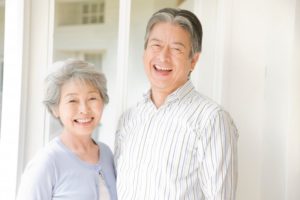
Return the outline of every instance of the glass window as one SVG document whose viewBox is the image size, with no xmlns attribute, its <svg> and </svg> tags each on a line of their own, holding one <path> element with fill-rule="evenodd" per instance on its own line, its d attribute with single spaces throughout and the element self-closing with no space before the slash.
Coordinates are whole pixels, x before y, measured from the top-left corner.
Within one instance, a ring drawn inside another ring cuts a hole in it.
<svg viewBox="0 0 300 200">
<path fill-rule="evenodd" d="M 104 16 L 105 12 L 104 7 L 105 3 L 104 0 L 99 0 L 73 1 L 69 1 L 59 0 L 61 1 L 56 1 L 56 24 L 59 26 L 73 25 L 92 24 L 104 23 Z M 106 3 L 111 4 L 111 1 Z M 102 19 L 101 21 L 98 19 Z"/>
</svg>

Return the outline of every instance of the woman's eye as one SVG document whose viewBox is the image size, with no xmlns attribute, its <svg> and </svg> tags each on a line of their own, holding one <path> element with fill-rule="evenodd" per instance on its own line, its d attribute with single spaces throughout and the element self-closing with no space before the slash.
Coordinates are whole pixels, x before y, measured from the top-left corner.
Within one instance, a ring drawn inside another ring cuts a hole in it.
<svg viewBox="0 0 300 200">
<path fill-rule="evenodd" d="M 91 97 L 90 100 L 97 100 L 97 98 L 95 97 Z"/>
<path fill-rule="evenodd" d="M 77 101 L 73 99 L 72 99 L 67 102 L 71 103 L 75 103 Z"/>
</svg>

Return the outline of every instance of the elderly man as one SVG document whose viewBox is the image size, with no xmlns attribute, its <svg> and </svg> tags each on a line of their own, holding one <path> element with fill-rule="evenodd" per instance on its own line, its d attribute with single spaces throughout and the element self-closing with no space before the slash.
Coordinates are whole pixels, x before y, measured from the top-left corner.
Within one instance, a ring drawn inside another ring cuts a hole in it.
<svg viewBox="0 0 300 200">
<path fill-rule="evenodd" d="M 148 23 L 145 38 L 144 63 L 145 71 L 150 82 L 151 88 L 142 101 L 122 115 L 116 135 L 115 159 L 117 166 L 117 190 L 119 200 L 134 200 L 151 199 L 164 200 L 202 200 L 206 199 L 223 200 L 235 199 L 235 195 L 237 180 L 237 130 L 229 114 L 214 102 L 198 93 L 195 89 L 189 78 L 200 56 L 202 40 L 202 27 L 197 17 L 191 11 L 169 8 L 165 8 L 153 14 Z"/>
</svg>

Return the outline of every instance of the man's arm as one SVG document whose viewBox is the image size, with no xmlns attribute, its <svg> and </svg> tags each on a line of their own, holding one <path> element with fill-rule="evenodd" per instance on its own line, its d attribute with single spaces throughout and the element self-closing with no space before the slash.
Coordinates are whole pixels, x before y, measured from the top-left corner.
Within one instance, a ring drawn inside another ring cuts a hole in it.
<svg viewBox="0 0 300 200">
<path fill-rule="evenodd" d="M 214 114 L 207 123 L 201 134 L 199 142 L 198 150 L 198 154 L 201 164 L 200 181 L 203 193 L 207 200 L 234 200 L 236 191 L 237 181 L 237 143 L 238 135 L 237 130 L 230 116 L 226 112 L 221 110 Z"/>
</svg>

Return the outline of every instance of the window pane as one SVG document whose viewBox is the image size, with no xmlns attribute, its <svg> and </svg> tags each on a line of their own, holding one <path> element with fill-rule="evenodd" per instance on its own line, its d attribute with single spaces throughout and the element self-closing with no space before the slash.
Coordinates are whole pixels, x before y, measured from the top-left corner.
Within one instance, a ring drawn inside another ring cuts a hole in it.
<svg viewBox="0 0 300 200">
<path fill-rule="evenodd" d="M 97 139 L 100 132 L 101 140 L 107 143 L 111 146 L 113 145 L 113 140 L 112 138 L 115 127 L 113 127 L 114 123 L 111 122 L 110 118 L 113 108 L 111 101 L 113 98 L 116 81 L 117 47 L 119 8 L 119 1 L 115 0 L 97 0 L 67 1 L 57 0 L 55 4 L 55 21 L 54 34 L 53 57 L 53 61 L 63 60 L 69 58 L 78 58 L 86 60 L 94 64 L 105 73 L 108 81 L 108 93 L 110 98 L 110 102 L 105 108 L 102 118 L 100 127 L 95 131 L 94 135 Z M 54 137 L 60 130 L 60 125 L 56 120 L 51 118 L 50 125 L 50 138 Z"/>
<path fill-rule="evenodd" d="M 90 23 L 103 23 L 103 21 L 101 22 L 95 20 L 95 16 L 104 16 L 104 9 L 105 4 L 109 4 L 110 5 L 117 1 L 116 0 L 111 2 L 110 1 L 98 0 L 89 0 L 83 1 L 85 0 L 70 1 L 58 0 L 60 1 L 56 1 L 56 25 L 59 26 L 74 25 L 78 25 Z"/>
</svg>

